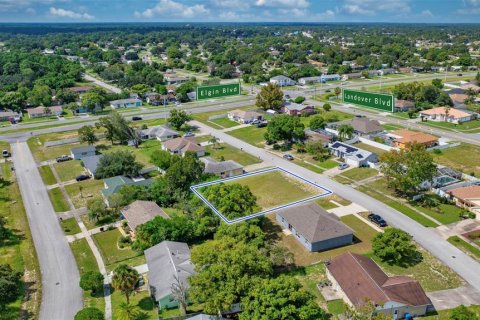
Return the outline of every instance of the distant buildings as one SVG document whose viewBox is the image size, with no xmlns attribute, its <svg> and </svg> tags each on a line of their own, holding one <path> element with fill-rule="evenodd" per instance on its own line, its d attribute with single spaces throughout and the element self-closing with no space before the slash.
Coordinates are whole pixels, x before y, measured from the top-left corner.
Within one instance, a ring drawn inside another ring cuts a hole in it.
<svg viewBox="0 0 480 320">
<path fill-rule="evenodd" d="M 320 81 L 321 83 L 325 83 L 331 81 L 337 81 L 341 80 L 341 76 L 337 74 L 324 74 L 320 76 Z"/>
<path fill-rule="evenodd" d="M 408 111 L 411 109 L 415 108 L 415 103 L 412 101 L 407 100 L 395 99 L 395 104 L 394 111 L 397 112 L 403 112 Z"/>
<path fill-rule="evenodd" d="M 321 81 L 321 77 L 319 76 L 315 76 L 313 77 L 307 77 L 299 78 L 298 81 L 299 84 L 302 85 L 313 84 L 322 82 Z"/>
<path fill-rule="evenodd" d="M 384 129 L 377 120 L 371 120 L 366 117 L 362 117 L 360 118 L 355 118 L 347 122 L 346 123 L 352 126 L 354 130 L 354 133 L 360 136 L 366 136 L 376 134 L 384 131 Z"/>
<path fill-rule="evenodd" d="M 118 100 L 110 101 L 110 105 L 113 109 L 128 108 L 134 107 L 138 107 L 142 106 L 142 100 L 135 98 L 130 98 L 126 99 L 122 99 Z"/>
<path fill-rule="evenodd" d="M 255 111 L 248 110 L 241 110 L 237 109 L 229 112 L 227 114 L 228 119 L 244 124 L 247 124 L 257 120 L 263 121 L 263 115 Z"/>
<path fill-rule="evenodd" d="M 205 168 L 204 172 L 207 173 L 216 175 L 222 178 L 226 178 L 238 175 L 243 174 L 244 170 L 243 171 L 243 166 L 236 162 L 232 160 L 222 161 L 217 161 L 214 159 L 209 157 L 205 157 L 200 160 L 205 164 Z"/>
<path fill-rule="evenodd" d="M 4 111 L 0 111 L 0 121 L 12 121 L 10 120 L 16 121 L 16 122 L 21 120 L 22 116 L 21 113 L 15 112 L 10 110 L 6 110 Z"/>
<path fill-rule="evenodd" d="M 180 76 L 176 74 L 170 73 L 166 73 L 164 76 L 165 82 L 166 80 L 167 85 L 175 85 L 183 83 L 189 81 L 189 78 L 184 76 Z"/>
<path fill-rule="evenodd" d="M 296 84 L 296 82 L 290 78 L 282 75 L 277 76 L 273 77 L 270 79 L 270 83 L 276 84 L 282 87 L 285 86 L 292 86 Z"/>
<path fill-rule="evenodd" d="M 70 87 L 69 90 L 73 92 L 78 94 L 82 94 L 87 92 L 95 88 L 92 86 L 76 86 L 74 87 Z"/>
<path fill-rule="evenodd" d="M 419 116 L 427 120 L 435 121 L 440 122 L 449 122 L 458 124 L 459 123 L 467 122 L 473 120 L 474 116 L 473 114 L 460 110 L 454 108 L 438 107 L 436 108 L 423 110 L 419 112 Z"/>
<path fill-rule="evenodd" d="M 63 110 L 62 106 L 49 106 L 51 107 L 37 106 L 39 107 L 25 109 L 27 112 L 30 118 L 36 118 L 54 116 L 61 116 L 63 112 Z"/>
<path fill-rule="evenodd" d="M 299 104 L 291 102 L 292 103 L 286 103 L 282 108 L 282 112 L 289 115 L 293 116 L 304 115 L 310 115 L 315 113 L 315 108 L 311 105 L 307 105 Z"/>
</svg>

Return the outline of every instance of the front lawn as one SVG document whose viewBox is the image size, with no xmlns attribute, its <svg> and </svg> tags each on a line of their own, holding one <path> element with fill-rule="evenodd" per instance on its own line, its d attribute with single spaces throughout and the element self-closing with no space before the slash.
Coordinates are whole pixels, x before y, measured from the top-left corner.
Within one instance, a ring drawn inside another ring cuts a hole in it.
<svg viewBox="0 0 480 320">
<path fill-rule="evenodd" d="M 101 253 L 105 263 L 107 265 L 113 264 L 122 261 L 138 256 L 139 254 L 131 249 L 130 247 L 126 247 L 121 250 L 118 246 L 118 241 L 122 235 L 118 229 L 114 229 L 92 235 Z"/>
<path fill-rule="evenodd" d="M 84 172 L 84 169 L 82 165 L 80 160 L 72 160 L 70 161 L 55 163 L 53 166 L 59 177 L 62 182 L 73 180 L 78 176 Z"/>
<path fill-rule="evenodd" d="M 140 144 L 138 148 L 132 146 L 122 145 L 112 145 L 106 142 L 101 144 L 96 147 L 101 153 L 106 154 L 110 153 L 115 151 L 124 150 L 131 152 L 135 155 L 137 161 L 145 166 L 151 166 L 150 159 L 151 154 L 156 150 L 161 150 L 161 142 L 155 139 L 153 140 L 144 141 L 144 142 Z"/>
<path fill-rule="evenodd" d="M 338 205 L 333 202 L 335 202 L 343 206 L 351 205 L 351 201 L 345 199 L 335 194 L 327 196 L 317 199 L 315 202 L 320 206 L 327 210 L 335 208 L 339 207 L 338 206 Z"/>
<path fill-rule="evenodd" d="M 214 145 L 208 145 L 206 148 L 206 155 L 220 161 L 223 157 L 224 160 L 232 160 L 244 166 L 260 163 L 262 161 L 257 158 L 241 150 L 224 143 Z"/>
<path fill-rule="evenodd" d="M 86 206 L 88 201 L 95 198 L 101 198 L 101 190 L 103 189 L 104 185 L 102 180 L 97 180 L 92 179 L 65 186 L 66 191 L 73 203 L 76 209 Z"/>
<path fill-rule="evenodd" d="M 433 157 L 435 162 L 442 165 L 447 166 L 470 175 L 472 172 L 475 176 L 480 177 L 480 160 L 479 162 L 480 147 L 468 144 L 463 143 L 456 147 L 441 150 L 441 154 L 431 153 Z"/>
<path fill-rule="evenodd" d="M 360 181 L 369 178 L 374 177 L 378 175 L 378 171 L 376 169 L 370 168 L 353 168 L 353 169 L 346 171 L 342 172 L 341 175 L 355 181 Z"/>
<path fill-rule="evenodd" d="M 229 117 L 220 117 L 222 118 L 213 119 L 208 121 L 209 123 L 213 123 L 217 125 L 218 126 L 225 128 L 229 128 L 234 127 L 240 125 L 240 124 L 236 122 L 229 119 L 227 118 Z"/>
<path fill-rule="evenodd" d="M 446 240 L 467 254 L 478 260 L 480 260 L 480 249 L 477 247 L 465 241 L 459 237 L 457 236 L 452 236 Z"/>
<path fill-rule="evenodd" d="M 28 144 L 35 146 L 31 150 L 34 156 L 37 161 L 44 161 L 54 159 L 62 155 L 71 155 L 71 149 L 88 145 L 87 144 L 79 143 L 67 144 L 56 146 L 49 147 L 45 147 L 42 145 L 38 145 L 39 140 L 33 139 L 28 140 L 33 142 Z"/>
<path fill-rule="evenodd" d="M 51 166 L 45 165 L 47 166 L 42 166 L 38 168 L 42 179 L 45 185 L 52 185 L 57 183 L 57 181 L 50 167 Z"/>
<path fill-rule="evenodd" d="M 81 232 L 81 230 L 75 218 L 70 218 L 68 219 L 62 220 L 60 224 L 63 230 L 66 235 L 74 235 Z"/>
<path fill-rule="evenodd" d="M 158 319 L 158 312 L 148 290 L 145 290 L 136 292 L 130 295 L 130 304 L 138 307 L 142 315 L 134 319 Z M 112 320 L 118 319 L 118 310 L 119 306 L 122 302 L 126 302 L 125 295 L 121 292 L 116 290 L 111 294 L 112 304 Z"/>
<path fill-rule="evenodd" d="M 474 132 L 478 132 L 479 129 L 480 131 L 480 120 L 473 120 L 471 121 L 458 124 L 457 124 L 449 122 L 437 121 L 426 121 L 421 123 L 424 124 L 434 127 L 438 127 L 443 129 L 452 130 L 463 132 L 469 132 L 473 133 Z"/>
<path fill-rule="evenodd" d="M 264 126 L 264 128 L 258 128 L 255 126 L 247 126 L 249 127 L 245 127 L 231 131 L 227 133 L 239 139 L 248 143 L 259 147 L 263 147 L 265 139 L 264 136 L 267 130 Z"/>
<path fill-rule="evenodd" d="M 54 209 L 57 212 L 65 212 L 70 210 L 70 208 L 61 191 L 59 187 L 58 187 L 48 190 L 48 193 Z"/>
</svg>

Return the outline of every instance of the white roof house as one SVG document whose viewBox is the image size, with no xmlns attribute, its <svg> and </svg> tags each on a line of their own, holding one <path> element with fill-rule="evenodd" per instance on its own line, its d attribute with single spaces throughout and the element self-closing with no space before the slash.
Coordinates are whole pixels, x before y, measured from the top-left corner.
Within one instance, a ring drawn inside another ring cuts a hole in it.
<svg viewBox="0 0 480 320">
<path fill-rule="evenodd" d="M 283 87 L 284 86 L 291 86 L 296 84 L 296 82 L 290 78 L 282 75 L 277 76 L 273 77 L 270 79 L 270 83 L 273 83 Z"/>
<path fill-rule="evenodd" d="M 153 126 L 149 128 L 145 129 L 141 131 L 141 135 L 142 139 L 148 140 L 149 139 L 156 139 L 160 141 L 164 141 L 179 137 L 180 136 L 179 132 L 176 131 L 172 129 L 167 126 L 161 125 L 157 126 Z"/>
</svg>

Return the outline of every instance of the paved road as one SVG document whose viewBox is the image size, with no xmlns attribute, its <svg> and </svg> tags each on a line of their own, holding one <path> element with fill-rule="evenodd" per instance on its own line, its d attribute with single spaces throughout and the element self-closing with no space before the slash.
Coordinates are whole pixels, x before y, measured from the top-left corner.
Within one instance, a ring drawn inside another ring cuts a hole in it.
<svg viewBox="0 0 480 320">
<path fill-rule="evenodd" d="M 15 168 L 33 239 L 39 260 L 42 277 L 42 300 L 40 314 L 40 320 L 62 320 L 73 319 L 76 312 L 83 307 L 83 294 L 79 284 L 79 273 L 76 262 L 63 232 L 60 227 L 59 223 L 32 155 L 26 143 L 12 143 L 12 158 Z"/>
<path fill-rule="evenodd" d="M 91 76 L 87 74 L 83 74 L 83 78 L 88 81 L 92 82 L 99 86 L 100 86 L 112 92 L 117 93 L 121 93 L 122 91 L 121 89 L 115 86 L 105 83 L 105 82 Z"/>
<path fill-rule="evenodd" d="M 193 121 L 192 123 L 207 132 L 233 146 L 263 160 L 283 168 L 317 183 L 327 188 L 342 197 L 359 204 L 366 209 L 377 213 L 384 217 L 389 224 L 409 232 L 419 244 L 456 272 L 463 278 L 473 287 L 480 291 L 480 264 L 445 240 L 436 233 L 434 229 L 424 227 L 406 216 L 383 203 L 374 199 L 363 193 L 347 185 L 341 184 L 322 174 L 318 174 L 286 160 L 282 158 L 275 156 L 263 149 L 258 148 L 231 136 L 219 130 L 214 129 L 199 122 Z"/>
</svg>

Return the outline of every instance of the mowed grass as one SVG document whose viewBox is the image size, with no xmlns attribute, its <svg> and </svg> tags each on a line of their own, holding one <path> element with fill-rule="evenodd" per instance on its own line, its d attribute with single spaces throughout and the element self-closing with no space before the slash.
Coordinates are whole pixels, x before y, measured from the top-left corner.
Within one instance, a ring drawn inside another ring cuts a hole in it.
<svg viewBox="0 0 480 320">
<path fill-rule="evenodd" d="M 133 258 L 140 254 L 127 247 L 121 250 L 118 246 L 118 241 L 122 235 L 118 229 L 113 229 L 93 235 L 93 239 L 94 239 L 104 259 L 106 265 L 113 264 L 122 261 Z"/>
<path fill-rule="evenodd" d="M 222 118 L 213 119 L 208 121 L 209 123 L 213 123 L 217 125 L 218 126 L 225 128 L 229 128 L 234 127 L 240 125 L 240 124 L 236 122 L 229 119 L 227 118 L 229 117 L 220 117 Z"/>
<path fill-rule="evenodd" d="M 75 179 L 76 177 L 84 172 L 84 169 L 82 165 L 80 160 L 73 160 L 69 161 L 56 163 L 53 166 L 59 177 L 62 182 L 69 181 Z"/>
<path fill-rule="evenodd" d="M 150 295 L 148 290 L 134 292 L 130 297 L 130 305 L 137 306 L 142 315 L 134 319 L 145 319 L 143 320 L 152 319 L 158 319 L 158 312 Z M 111 297 L 112 301 L 112 319 L 119 319 L 118 315 L 118 311 L 119 307 L 122 302 L 126 302 L 126 298 L 124 294 L 120 291 L 114 290 Z"/>
<path fill-rule="evenodd" d="M 247 126 L 249 127 L 245 127 L 231 131 L 226 132 L 234 137 L 235 137 L 252 145 L 263 147 L 265 139 L 265 137 L 264 136 L 267 130 L 264 126 L 264 128 L 258 128 L 255 126 Z"/>
<path fill-rule="evenodd" d="M 56 212 L 65 212 L 70 210 L 69 206 L 62 193 L 59 187 L 57 187 L 52 189 L 48 190 L 49 197 L 52 203 L 53 207 Z"/>
<path fill-rule="evenodd" d="M 31 318 L 37 318 L 40 306 L 41 298 L 41 275 L 36 252 L 32 239 L 28 222 L 20 191 L 17 183 L 14 179 L 10 168 L 10 164 L 2 163 L 0 166 L 0 173 L 5 182 L 0 182 L 0 216 L 6 218 L 6 227 L 14 233 L 8 239 L 4 240 L 0 248 L 0 260 L 2 264 L 8 264 L 15 270 L 23 274 L 21 292 L 16 301 L 7 305 L 2 311 L 2 315 L 6 319 L 17 319 L 21 318 L 26 314 L 31 314 Z M 25 295 L 29 298 L 24 299 Z M 2 146 L 4 149 L 5 142 Z"/>
<path fill-rule="evenodd" d="M 66 235 L 73 235 L 81 232 L 81 230 L 75 218 L 70 218 L 68 219 L 62 220 L 60 224 L 63 230 Z"/>
<path fill-rule="evenodd" d="M 470 133 L 479 132 L 480 130 L 480 120 L 473 120 L 471 121 L 458 124 L 448 122 L 430 121 L 422 122 L 422 124 L 425 124 L 434 127 L 436 127 L 444 129 L 457 131 L 464 132 L 472 132 Z"/>
<path fill-rule="evenodd" d="M 318 205 L 327 210 L 335 208 L 339 207 L 336 203 L 337 203 L 343 206 L 351 205 L 351 201 L 345 199 L 335 194 L 320 198 L 314 201 L 318 204 Z"/>
<path fill-rule="evenodd" d="M 374 177 L 378 175 L 378 171 L 372 168 L 354 168 L 347 171 L 342 172 L 340 175 L 348 178 L 355 181 L 360 181 L 369 178 Z"/>
<path fill-rule="evenodd" d="M 448 310 L 442 310 L 435 313 L 437 314 L 432 315 L 428 315 L 420 319 L 427 320 L 451 320 L 451 314 L 452 310 L 450 309 Z M 472 306 L 468 306 L 467 308 L 471 311 L 472 311 L 476 314 L 477 318 L 480 318 L 480 305 L 474 305 Z"/>
<path fill-rule="evenodd" d="M 442 150 L 440 154 L 432 153 L 431 154 L 433 157 L 435 162 L 439 164 L 444 165 L 468 174 L 472 174 L 473 173 L 476 177 L 480 177 L 480 147 L 468 144 L 463 143 L 456 147 L 446 149 Z"/>
<path fill-rule="evenodd" d="M 257 198 L 257 204 L 264 210 L 310 197 L 316 195 L 320 194 L 324 191 L 302 181 L 279 170 L 269 172 L 258 174 L 227 182 L 225 184 L 240 184 L 249 187 L 252 192 Z"/>
<path fill-rule="evenodd" d="M 113 152 L 122 150 L 132 152 L 135 156 L 137 161 L 145 166 L 151 166 L 150 159 L 151 154 L 156 150 L 161 150 L 161 142 L 155 139 L 156 140 L 151 140 L 145 141 L 136 148 L 132 146 L 122 145 L 112 145 L 108 143 L 104 140 L 97 146 L 97 150 L 103 154 L 107 154 Z"/>
<path fill-rule="evenodd" d="M 45 165 L 47 166 L 42 166 L 38 168 L 40 174 L 43 181 L 45 185 L 52 185 L 57 183 L 57 181 L 50 167 L 51 166 Z"/>
<path fill-rule="evenodd" d="M 474 258 L 478 260 L 480 260 L 480 250 L 478 247 L 471 244 L 465 241 L 459 237 L 457 236 L 452 236 L 447 239 L 447 241 Z"/>
<path fill-rule="evenodd" d="M 208 145 L 206 148 L 206 155 L 211 157 L 217 160 L 221 160 L 223 156 L 223 160 L 232 160 L 244 166 L 260 163 L 262 161 L 257 158 L 241 150 L 231 146 L 225 143 L 213 145 Z"/>
<path fill-rule="evenodd" d="M 97 180 L 92 179 L 65 186 L 65 189 L 76 209 L 81 208 L 86 206 L 89 200 L 97 198 L 101 198 L 101 190 L 103 189 L 104 185 L 102 180 Z"/>
</svg>

